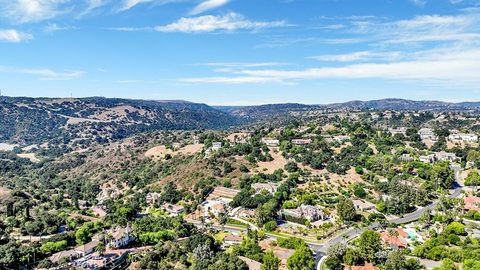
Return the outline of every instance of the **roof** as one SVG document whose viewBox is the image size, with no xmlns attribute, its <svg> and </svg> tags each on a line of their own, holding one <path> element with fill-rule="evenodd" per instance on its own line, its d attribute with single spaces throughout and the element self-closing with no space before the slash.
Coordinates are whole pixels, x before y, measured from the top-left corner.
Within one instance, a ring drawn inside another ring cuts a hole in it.
<svg viewBox="0 0 480 270">
<path fill-rule="evenodd" d="M 75 257 L 79 255 L 80 255 L 79 252 L 74 249 L 69 249 L 71 250 L 61 251 L 54 254 L 49 257 L 49 260 L 55 263 L 59 262 L 64 258 Z"/>
<path fill-rule="evenodd" d="M 245 262 L 250 270 L 260 270 L 261 268 L 261 263 L 245 257 L 241 256 L 239 256 L 240 259 Z"/>
<path fill-rule="evenodd" d="M 401 236 L 391 236 L 387 233 L 389 232 L 382 232 L 381 235 L 381 237 L 385 244 L 389 245 L 390 246 L 400 247 L 404 248 L 408 246 L 407 245 L 405 238 L 404 240 Z"/>
<path fill-rule="evenodd" d="M 100 242 L 98 240 L 94 240 L 84 245 L 80 246 L 76 248 L 75 247 L 75 251 L 82 252 L 83 254 L 83 252 L 95 249 L 99 244 Z"/>
<path fill-rule="evenodd" d="M 114 240 L 118 240 L 123 238 L 124 237 L 129 234 L 130 229 L 127 227 L 125 228 L 121 227 L 117 227 L 113 230 L 112 230 L 109 232 Z"/>
<path fill-rule="evenodd" d="M 237 190 L 223 187 L 217 187 L 209 194 L 208 198 L 211 199 L 222 197 L 232 199 L 241 191 Z"/>
<path fill-rule="evenodd" d="M 464 198 L 465 209 L 470 210 L 480 211 L 480 197 L 470 196 Z"/>
<path fill-rule="evenodd" d="M 225 234 L 224 241 L 240 242 L 243 241 L 243 237 L 238 235 L 228 234 L 226 236 Z"/>
</svg>

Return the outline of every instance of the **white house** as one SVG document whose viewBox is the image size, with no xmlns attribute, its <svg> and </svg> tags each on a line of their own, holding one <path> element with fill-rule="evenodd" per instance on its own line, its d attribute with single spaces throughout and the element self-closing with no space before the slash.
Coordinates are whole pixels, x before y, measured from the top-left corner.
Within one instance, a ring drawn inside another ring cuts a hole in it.
<svg viewBox="0 0 480 270">
<path fill-rule="evenodd" d="M 286 209 L 282 210 L 282 214 L 286 216 L 291 216 L 297 218 L 304 218 L 311 222 L 315 221 L 320 220 L 326 219 L 327 217 L 323 211 L 319 206 L 305 205 L 301 205 L 301 206 L 295 209 Z"/>
<path fill-rule="evenodd" d="M 478 140 L 478 135 L 474 134 L 459 133 L 455 133 L 449 135 L 448 139 L 453 142 L 477 142 Z"/>
<path fill-rule="evenodd" d="M 153 206 L 155 203 L 159 202 L 161 194 L 159 193 L 153 192 L 146 194 L 146 202 L 149 206 Z"/>
<path fill-rule="evenodd" d="M 400 127 L 396 128 L 389 128 L 388 131 L 393 135 L 399 134 L 406 135 L 407 128 L 405 127 Z"/>
<path fill-rule="evenodd" d="M 228 207 L 228 203 L 226 200 L 218 199 L 216 200 L 207 200 L 205 201 L 199 206 L 203 216 L 206 218 L 210 218 L 212 216 L 218 217 L 221 213 L 227 213 Z"/>
<path fill-rule="evenodd" d="M 374 210 L 376 208 L 374 204 L 367 201 L 361 200 L 353 200 L 353 203 L 356 209 L 361 211 L 365 211 Z"/>
<path fill-rule="evenodd" d="M 312 143 L 312 140 L 310 139 L 292 139 L 292 143 L 299 146 L 304 145 L 308 145 Z"/>
<path fill-rule="evenodd" d="M 252 188 L 255 189 L 256 193 L 259 193 L 263 191 L 264 190 L 268 191 L 269 193 L 274 194 L 277 190 L 278 187 L 277 186 L 275 183 L 270 183 L 270 182 L 268 183 L 256 183 L 252 184 Z"/>
<path fill-rule="evenodd" d="M 456 155 L 454 153 L 450 153 L 443 151 L 439 152 L 436 152 L 435 155 L 436 160 L 444 161 L 448 161 L 452 162 L 457 159 Z"/>
<path fill-rule="evenodd" d="M 216 151 L 217 150 L 221 149 L 222 145 L 222 143 L 220 142 L 213 142 L 212 145 L 212 150 Z"/>
<path fill-rule="evenodd" d="M 263 143 L 270 147 L 278 147 L 280 142 L 278 141 L 280 140 L 269 138 L 262 138 L 262 143 Z"/>
<path fill-rule="evenodd" d="M 161 209 L 169 213 L 170 216 L 178 216 L 185 211 L 185 210 L 184 206 L 167 203 L 164 203 L 161 207 Z"/>
<path fill-rule="evenodd" d="M 422 156 L 419 157 L 419 160 L 424 163 L 428 163 L 431 164 L 435 162 L 435 155 L 431 154 L 430 155 Z"/>
<path fill-rule="evenodd" d="M 134 240 L 134 238 L 131 234 L 131 229 L 129 225 L 128 224 L 126 228 L 121 227 L 116 227 L 108 231 L 109 236 L 110 236 L 107 246 L 114 249 L 126 246 L 127 245 Z"/>
<path fill-rule="evenodd" d="M 429 128 L 423 128 L 418 131 L 418 133 L 419 135 L 422 140 L 430 140 L 434 141 L 438 140 L 438 138 L 436 134 L 435 134 L 433 129 Z"/>
</svg>

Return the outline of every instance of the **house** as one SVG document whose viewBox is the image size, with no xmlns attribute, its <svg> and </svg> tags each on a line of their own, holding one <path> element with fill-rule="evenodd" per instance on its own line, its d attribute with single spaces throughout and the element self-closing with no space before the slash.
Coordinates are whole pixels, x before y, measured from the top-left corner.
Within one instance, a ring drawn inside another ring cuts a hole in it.
<svg viewBox="0 0 480 270">
<path fill-rule="evenodd" d="M 173 143 L 172 145 L 172 149 L 177 150 L 181 148 L 182 144 L 180 143 Z"/>
<path fill-rule="evenodd" d="M 435 155 L 431 154 L 430 155 L 422 156 L 419 157 L 419 160 L 424 163 L 428 163 L 431 164 L 435 162 Z"/>
<path fill-rule="evenodd" d="M 256 214 L 256 211 L 253 209 L 248 209 L 240 207 L 237 207 L 231 211 L 231 216 L 234 216 L 238 218 L 246 218 L 244 219 L 254 218 Z"/>
<path fill-rule="evenodd" d="M 153 193 L 148 193 L 146 196 L 146 202 L 149 206 L 153 206 L 154 205 L 158 202 L 160 201 L 161 194 L 160 193 L 152 192 Z"/>
<path fill-rule="evenodd" d="M 278 147 L 279 145 L 279 140 L 270 138 L 262 138 L 262 143 L 263 143 L 270 147 Z"/>
<path fill-rule="evenodd" d="M 380 270 L 379 268 L 374 266 L 374 265 L 366 262 L 364 266 L 354 266 L 344 265 L 344 270 Z"/>
<path fill-rule="evenodd" d="M 169 213 L 169 215 L 174 217 L 177 216 L 178 216 L 185 211 L 185 210 L 184 206 L 173 204 L 168 203 L 164 203 L 163 205 L 162 203 L 161 209 Z"/>
<path fill-rule="evenodd" d="M 223 242 L 224 246 L 228 247 L 229 246 L 234 245 L 238 245 L 242 243 L 243 239 L 243 237 L 239 235 L 228 234 L 224 236 Z"/>
<path fill-rule="evenodd" d="M 87 201 L 83 200 L 78 200 L 77 203 L 78 201 L 78 205 L 79 209 L 84 210 L 85 208 L 86 210 L 88 206 L 87 205 Z"/>
<path fill-rule="evenodd" d="M 238 258 L 245 262 L 250 270 L 261 270 L 261 268 L 262 264 L 260 262 L 247 258 L 248 257 L 239 256 Z"/>
<path fill-rule="evenodd" d="M 436 160 L 443 161 L 448 161 L 452 162 L 457 159 L 456 155 L 454 153 L 450 153 L 443 151 L 435 153 L 435 156 Z"/>
<path fill-rule="evenodd" d="M 222 145 L 222 143 L 220 142 L 213 142 L 212 144 L 212 148 L 210 148 L 214 151 L 221 149 Z"/>
<path fill-rule="evenodd" d="M 295 209 L 286 209 L 282 210 L 282 214 L 285 216 L 289 216 L 300 219 L 303 218 L 311 222 L 313 222 L 319 220 L 323 220 L 327 218 L 327 217 L 323 211 L 319 206 L 305 205 L 301 205 L 301 206 Z"/>
<path fill-rule="evenodd" d="M 223 198 L 228 200 L 232 200 L 240 191 L 234 189 L 222 187 L 217 187 L 208 195 L 207 200 L 214 200 L 219 198 Z"/>
<path fill-rule="evenodd" d="M 386 246 L 395 249 L 403 249 L 407 247 L 409 245 L 408 244 L 405 238 L 404 238 L 398 234 L 398 237 L 397 235 L 393 235 L 386 231 L 380 233 L 382 240 L 385 245 Z"/>
<path fill-rule="evenodd" d="M 433 129 L 427 128 L 423 128 L 418 131 L 418 134 L 422 140 L 430 140 L 434 141 L 438 140 L 438 138 Z"/>
<path fill-rule="evenodd" d="M 71 261 L 75 259 L 80 258 L 82 255 L 82 253 L 75 250 L 76 249 L 71 249 L 69 250 L 61 251 L 54 254 L 49 257 L 48 259 L 55 264 L 59 264 L 65 261 Z"/>
<path fill-rule="evenodd" d="M 480 197 L 470 196 L 464 198 L 464 208 L 465 210 L 469 210 L 480 211 Z"/>
<path fill-rule="evenodd" d="M 91 209 L 93 212 L 95 216 L 102 218 L 106 216 L 107 214 L 107 213 L 103 207 L 104 206 L 98 205 L 91 208 Z"/>
<path fill-rule="evenodd" d="M 269 183 L 256 183 L 252 184 L 252 188 L 255 189 L 255 192 L 258 193 L 262 192 L 264 190 L 268 191 L 270 194 L 274 194 L 277 190 L 278 187 L 277 186 L 275 183 L 271 183 L 271 182 Z"/>
<path fill-rule="evenodd" d="M 134 240 L 134 238 L 131 234 L 131 229 L 129 225 L 126 226 L 128 227 L 117 227 L 113 229 L 109 230 L 110 239 L 108 243 L 107 242 L 107 246 L 115 249 L 118 248 L 123 247 L 127 245 Z"/>
<path fill-rule="evenodd" d="M 453 142 L 477 142 L 478 140 L 478 135 L 470 133 L 466 134 L 467 133 L 454 133 L 449 135 L 448 140 L 449 140 Z"/>
<path fill-rule="evenodd" d="M 336 135 L 338 136 L 334 136 L 333 139 L 335 141 L 341 143 L 345 141 L 348 141 L 350 138 L 350 136 L 346 135 Z"/>
<path fill-rule="evenodd" d="M 292 139 L 292 141 L 291 142 L 296 145 L 300 146 L 304 145 L 308 145 L 312 143 L 312 140 L 310 139 Z"/>
<path fill-rule="evenodd" d="M 405 127 L 400 127 L 396 128 L 389 128 L 388 131 L 393 135 L 399 134 L 406 135 L 407 128 Z"/>
<path fill-rule="evenodd" d="M 414 160 L 413 157 L 412 158 L 410 154 L 402 154 L 399 158 L 399 160 L 405 162 L 409 162 Z"/>
<path fill-rule="evenodd" d="M 353 200 L 353 203 L 356 209 L 362 211 L 367 211 L 376 209 L 376 208 L 375 204 L 369 202 L 364 200 L 360 200 L 356 199 L 357 200 Z"/>
<path fill-rule="evenodd" d="M 224 200 L 219 199 L 215 200 L 207 200 L 205 201 L 199 206 L 202 213 L 205 218 L 209 218 L 212 216 L 217 217 L 222 213 L 226 213 L 228 208 L 228 206 L 227 208 L 228 202 Z"/>
</svg>

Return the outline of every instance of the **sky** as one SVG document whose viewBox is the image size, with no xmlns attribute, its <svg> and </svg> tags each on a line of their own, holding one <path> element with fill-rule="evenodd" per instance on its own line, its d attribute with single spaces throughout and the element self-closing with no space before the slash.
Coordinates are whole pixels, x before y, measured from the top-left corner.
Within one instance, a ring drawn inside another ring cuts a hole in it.
<svg viewBox="0 0 480 270">
<path fill-rule="evenodd" d="M 42 97 L 75 97 L 98 96 L 159 100 L 180 99 L 216 105 L 246 105 L 293 102 L 314 104 L 386 98 L 402 98 L 419 100 L 468 101 L 480 101 L 480 0 L 0 0 L 0 89 L 3 95 Z"/>
</svg>

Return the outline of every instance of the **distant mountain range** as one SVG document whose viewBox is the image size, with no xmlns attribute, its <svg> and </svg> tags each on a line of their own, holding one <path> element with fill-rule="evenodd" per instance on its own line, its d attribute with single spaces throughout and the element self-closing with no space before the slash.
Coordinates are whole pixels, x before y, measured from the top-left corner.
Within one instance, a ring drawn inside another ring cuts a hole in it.
<svg viewBox="0 0 480 270">
<path fill-rule="evenodd" d="M 212 106 L 180 100 L 148 100 L 116 99 L 100 97 L 78 98 L 39 98 L 17 97 L 0 97 L 0 142 L 9 142 L 18 143 L 23 145 L 48 141 L 61 141 L 68 142 L 94 139 L 100 142 L 105 140 L 122 138 L 141 132 L 162 130 L 222 129 L 260 121 L 288 121 L 288 115 L 315 110 L 462 110 L 480 110 L 480 102 L 470 102 L 452 103 L 436 101 L 418 101 L 399 99 L 386 99 L 367 101 L 352 101 L 348 102 L 322 105 L 309 105 L 292 103 L 251 106 Z"/>
</svg>

